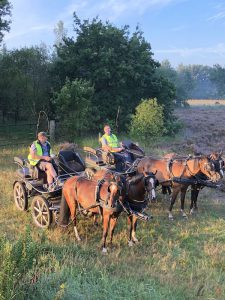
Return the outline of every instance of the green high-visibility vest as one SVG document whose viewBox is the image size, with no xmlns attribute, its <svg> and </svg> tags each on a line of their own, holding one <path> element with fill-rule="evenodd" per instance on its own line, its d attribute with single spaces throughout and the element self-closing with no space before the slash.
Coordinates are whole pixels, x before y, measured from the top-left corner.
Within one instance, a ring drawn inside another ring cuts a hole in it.
<svg viewBox="0 0 225 300">
<path fill-rule="evenodd" d="M 42 156 L 43 154 L 43 150 L 41 144 L 38 140 L 37 140 L 33 142 L 36 148 L 36 153 L 38 156 Z M 35 166 L 39 161 L 39 159 L 34 159 L 30 156 L 32 155 L 30 153 L 28 156 L 29 163 L 33 166 Z M 51 146 L 49 142 L 47 141 L 48 153 L 49 157 L 52 153 Z"/>
<path fill-rule="evenodd" d="M 107 145 L 112 148 L 111 152 L 112 151 L 113 152 L 113 148 L 118 148 L 119 146 L 118 140 L 116 136 L 117 135 L 112 134 L 110 135 L 104 134 L 102 137 L 103 139 L 104 137 L 107 142 Z"/>
</svg>

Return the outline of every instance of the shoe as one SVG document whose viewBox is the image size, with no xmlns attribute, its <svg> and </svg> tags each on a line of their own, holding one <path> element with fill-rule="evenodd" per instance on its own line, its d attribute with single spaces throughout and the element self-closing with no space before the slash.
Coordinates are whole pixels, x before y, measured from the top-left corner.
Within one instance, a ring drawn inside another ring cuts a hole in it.
<svg viewBox="0 0 225 300">
<path fill-rule="evenodd" d="M 48 190 L 50 192 L 52 192 L 56 190 L 56 185 L 53 183 L 49 185 Z"/>
</svg>

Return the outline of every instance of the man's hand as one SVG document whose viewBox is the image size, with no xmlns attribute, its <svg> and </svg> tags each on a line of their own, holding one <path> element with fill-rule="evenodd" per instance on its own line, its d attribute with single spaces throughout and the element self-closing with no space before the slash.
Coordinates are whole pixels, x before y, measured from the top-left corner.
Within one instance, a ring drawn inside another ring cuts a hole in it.
<svg viewBox="0 0 225 300">
<path fill-rule="evenodd" d="M 43 159 L 47 161 L 51 161 L 53 159 L 51 157 L 47 156 L 43 156 Z"/>
</svg>

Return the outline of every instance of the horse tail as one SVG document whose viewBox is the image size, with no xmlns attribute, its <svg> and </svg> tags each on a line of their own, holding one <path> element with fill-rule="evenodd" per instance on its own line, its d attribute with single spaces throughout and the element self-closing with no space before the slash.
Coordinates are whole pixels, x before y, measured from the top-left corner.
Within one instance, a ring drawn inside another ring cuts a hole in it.
<svg viewBox="0 0 225 300">
<path fill-rule="evenodd" d="M 69 221 L 70 214 L 70 210 L 64 194 L 63 192 L 62 192 L 60 208 L 59 220 L 58 224 L 59 226 L 63 226 L 68 225 Z"/>
</svg>

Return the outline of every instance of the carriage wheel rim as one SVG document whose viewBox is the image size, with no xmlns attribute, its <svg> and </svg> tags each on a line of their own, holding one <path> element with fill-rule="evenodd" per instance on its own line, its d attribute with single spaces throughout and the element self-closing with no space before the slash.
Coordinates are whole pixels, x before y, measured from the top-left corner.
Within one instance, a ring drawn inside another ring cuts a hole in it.
<svg viewBox="0 0 225 300">
<path fill-rule="evenodd" d="M 42 227 L 46 227 L 50 225 L 50 212 L 47 205 L 46 204 L 43 199 L 36 199 L 33 206 L 33 212 L 32 212 L 34 220 L 37 225 Z"/>
<path fill-rule="evenodd" d="M 17 183 L 14 193 L 14 198 L 19 208 L 23 208 L 25 204 L 25 198 L 24 191 L 19 183 Z"/>
</svg>

